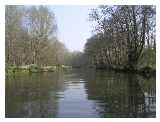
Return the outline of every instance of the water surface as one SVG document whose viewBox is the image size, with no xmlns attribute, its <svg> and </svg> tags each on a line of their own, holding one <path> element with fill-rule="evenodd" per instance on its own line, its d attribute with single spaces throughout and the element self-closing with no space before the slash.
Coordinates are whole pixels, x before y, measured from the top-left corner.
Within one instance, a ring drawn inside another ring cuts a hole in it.
<svg viewBox="0 0 160 122">
<path fill-rule="evenodd" d="M 25 74 L 17 74 L 12 77 L 6 77 L 6 113 L 6 117 L 48 117 L 52 118 L 57 117 L 87 117 L 91 118 L 98 117 L 136 117 L 155 117 L 156 109 L 156 82 L 155 77 L 147 78 L 138 75 L 130 74 L 117 73 L 110 71 L 79 70 L 63 71 L 61 70 L 56 72 L 41 73 Z"/>
</svg>

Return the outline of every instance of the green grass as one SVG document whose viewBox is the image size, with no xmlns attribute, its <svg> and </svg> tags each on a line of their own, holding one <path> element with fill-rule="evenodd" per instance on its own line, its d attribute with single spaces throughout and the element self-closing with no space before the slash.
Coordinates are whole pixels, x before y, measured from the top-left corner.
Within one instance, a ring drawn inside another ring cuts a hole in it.
<svg viewBox="0 0 160 122">
<path fill-rule="evenodd" d="M 57 70 L 59 70 L 59 68 L 64 70 L 73 68 L 70 66 L 60 65 L 62 66 L 42 66 L 44 67 L 40 66 L 39 66 L 35 64 L 30 64 L 32 65 L 18 66 L 10 66 L 6 67 L 6 74 L 7 76 L 11 76 L 17 73 L 31 73 L 46 72 L 53 72 Z"/>
</svg>

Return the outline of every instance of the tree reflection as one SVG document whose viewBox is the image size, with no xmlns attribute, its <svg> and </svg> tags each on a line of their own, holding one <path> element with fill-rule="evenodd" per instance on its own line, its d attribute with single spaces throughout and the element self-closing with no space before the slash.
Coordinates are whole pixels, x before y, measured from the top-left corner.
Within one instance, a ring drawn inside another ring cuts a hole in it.
<svg viewBox="0 0 160 122">
<path fill-rule="evenodd" d="M 56 116 L 58 99 L 58 95 L 56 94 L 59 90 L 63 90 L 64 88 L 63 77 L 63 73 L 61 72 L 53 72 L 55 73 L 31 74 L 18 74 L 18 76 L 10 78 L 6 78 L 6 117 L 54 117 Z"/>
<path fill-rule="evenodd" d="M 140 85 L 140 82 L 144 82 L 148 84 L 146 80 L 144 79 L 140 79 L 144 81 L 140 81 L 140 80 L 137 75 L 130 74 L 126 74 L 110 72 L 102 72 L 96 71 L 98 72 L 94 72 L 88 71 L 90 72 L 86 73 L 85 78 L 87 80 L 86 85 L 85 84 L 87 90 L 86 91 L 88 95 L 88 99 L 91 100 L 95 100 L 96 102 L 96 108 L 99 113 L 101 117 L 151 117 L 149 116 L 155 117 L 155 109 L 151 112 L 146 110 L 148 106 L 146 103 L 148 96 L 145 95 L 146 92 L 142 85 Z M 155 91 L 154 93 L 152 89 L 152 94 L 154 94 L 153 99 L 155 99 Z M 152 100 L 152 105 L 156 103 Z M 154 84 L 154 81 L 149 82 L 153 84 Z"/>
<path fill-rule="evenodd" d="M 18 74 L 14 77 L 6 78 L 6 117 L 60 117 L 64 116 L 77 117 L 115 117 L 155 117 L 156 107 L 156 81 L 154 77 L 146 79 L 138 75 L 130 74 L 116 73 L 111 71 L 107 72 L 108 71 L 82 70 L 72 70 L 64 73 L 60 71 L 52 73 L 22 74 Z"/>
</svg>

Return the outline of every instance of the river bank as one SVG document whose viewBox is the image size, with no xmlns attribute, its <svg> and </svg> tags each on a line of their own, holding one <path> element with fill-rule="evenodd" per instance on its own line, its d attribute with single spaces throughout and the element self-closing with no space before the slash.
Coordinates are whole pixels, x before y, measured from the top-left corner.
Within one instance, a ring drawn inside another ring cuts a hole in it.
<svg viewBox="0 0 160 122">
<path fill-rule="evenodd" d="M 135 68 L 121 67 L 96 67 L 97 70 L 112 70 L 116 72 L 129 73 L 137 74 L 142 75 L 145 77 L 155 76 L 156 74 L 156 69 L 152 67 L 148 66 L 144 66 L 139 68 Z"/>
<path fill-rule="evenodd" d="M 111 70 L 116 72 L 129 73 L 137 74 L 142 75 L 145 77 L 155 76 L 156 74 L 156 69 L 153 68 L 148 66 L 139 68 L 135 68 L 131 69 L 126 67 L 80 67 L 82 66 L 78 67 L 75 67 L 62 65 L 56 66 L 39 66 L 32 64 L 33 65 L 17 66 L 11 66 L 6 68 L 6 75 L 13 75 L 13 74 L 21 72 L 22 73 L 31 73 L 48 72 L 54 72 L 61 69 L 63 70 L 74 69 L 88 68 L 92 68 L 96 70 Z"/>
<path fill-rule="evenodd" d="M 72 67 L 70 66 L 61 65 L 57 66 L 38 66 L 33 64 L 31 65 L 17 66 L 12 66 L 6 67 L 6 75 L 12 75 L 16 73 L 22 72 L 23 73 L 32 73 L 47 72 L 54 72 L 60 69 L 67 70 L 65 69 L 69 69 Z"/>
</svg>

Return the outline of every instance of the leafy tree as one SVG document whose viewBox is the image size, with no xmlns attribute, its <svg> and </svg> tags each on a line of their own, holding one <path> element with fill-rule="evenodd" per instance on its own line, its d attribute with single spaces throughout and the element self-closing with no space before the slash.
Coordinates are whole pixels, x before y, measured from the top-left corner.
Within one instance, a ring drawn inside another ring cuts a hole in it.
<svg viewBox="0 0 160 122">
<path fill-rule="evenodd" d="M 133 5 L 129 6 L 125 5 L 120 5 L 122 6 L 99 6 L 99 8 L 95 9 L 93 9 L 91 13 L 89 15 L 90 20 L 95 22 L 97 23 L 95 27 L 95 35 L 89 39 L 88 39 L 86 44 L 85 47 L 85 53 L 88 54 L 90 62 L 98 67 L 106 67 L 104 66 L 115 68 L 119 68 L 124 67 L 131 70 L 137 69 L 137 66 L 140 59 L 143 53 L 144 48 L 148 48 L 146 46 L 147 44 L 149 49 L 150 48 L 155 48 L 155 6 Z"/>
</svg>

